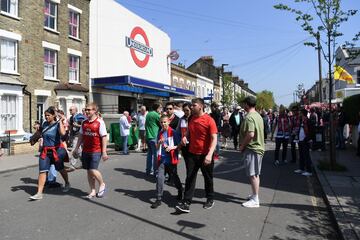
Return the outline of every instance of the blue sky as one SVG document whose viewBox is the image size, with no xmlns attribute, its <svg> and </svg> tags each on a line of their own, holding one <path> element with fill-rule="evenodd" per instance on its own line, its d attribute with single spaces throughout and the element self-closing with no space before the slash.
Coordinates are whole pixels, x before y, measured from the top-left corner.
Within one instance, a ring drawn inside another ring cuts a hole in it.
<svg viewBox="0 0 360 240">
<path fill-rule="evenodd" d="M 318 78 L 318 72 L 317 53 L 313 48 L 304 46 L 301 41 L 309 40 L 309 35 L 303 31 L 293 15 L 287 12 L 274 9 L 273 5 L 281 2 L 297 7 L 293 0 L 276 1 L 272 0 L 224 0 L 220 1 L 210 0 L 184 0 L 180 1 L 170 0 L 116 0 L 121 4 L 143 18 L 164 31 L 170 36 L 172 49 L 179 51 L 180 57 L 178 61 L 188 66 L 202 56 L 214 56 L 216 66 L 223 63 L 230 64 L 224 69 L 232 72 L 249 83 L 249 87 L 256 92 L 268 89 L 274 93 L 276 103 L 289 105 L 293 100 L 293 93 L 299 83 L 303 83 L 306 89 L 310 88 Z M 337 41 L 342 44 L 344 40 L 350 40 L 356 32 L 360 32 L 360 13 L 342 25 L 340 31 L 344 33 L 344 36 Z M 343 0 L 343 9 L 360 9 L 360 0 Z M 323 77 L 327 74 L 325 62 L 323 59 Z M 305 6 L 303 10 L 311 13 L 311 6 Z"/>
</svg>

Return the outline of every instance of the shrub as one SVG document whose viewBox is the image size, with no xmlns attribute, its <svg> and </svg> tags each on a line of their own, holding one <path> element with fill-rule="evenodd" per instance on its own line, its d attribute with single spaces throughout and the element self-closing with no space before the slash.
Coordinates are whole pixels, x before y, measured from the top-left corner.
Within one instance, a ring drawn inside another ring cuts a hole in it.
<svg viewBox="0 0 360 240">
<path fill-rule="evenodd" d="M 358 95 L 355 95 L 345 98 L 343 102 L 343 108 L 346 118 L 347 119 L 349 124 L 353 125 L 357 125 L 359 120 L 358 113 L 360 110 L 360 94 L 356 94 Z"/>
</svg>

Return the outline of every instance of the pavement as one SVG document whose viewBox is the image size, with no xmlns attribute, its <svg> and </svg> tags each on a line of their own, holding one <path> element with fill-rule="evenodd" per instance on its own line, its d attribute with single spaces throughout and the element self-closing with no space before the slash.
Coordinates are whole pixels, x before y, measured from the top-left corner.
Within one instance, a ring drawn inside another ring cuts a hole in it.
<svg viewBox="0 0 360 240">
<path fill-rule="evenodd" d="M 326 197 L 327 203 L 336 222 L 339 230 L 343 239 L 350 240 L 360 240 L 360 157 L 356 156 L 356 149 L 349 145 L 346 150 L 336 150 L 336 162 L 341 165 L 346 167 L 347 170 L 343 172 L 327 171 L 322 171 L 317 167 L 317 163 L 319 160 L 328 161 L 329 157 L 329 151 L 321 152 L 312 152 L 313 161 L 316 173 L 323 190 Z"/>
<path fill-rule="evenodd" d="M 221 152 L 221 160 L 216 162 L 214 173 L 215 195 L 215 206 L 207 211 L 201 207 L 204 202 L 204 183 L 200 172 L 193 202 L 191 206 L 191 213 L 178 215 L 174 210 L 176 189 L 169 186 L 165 187 L 163 204 L 156 210 L 150 208 L 151 203 L 155 198 L 155 180 L 144 175 L 145 154 L 132 152 L 127 157 L 113 150 L 109 150 L 110 160 L 99 165 L 108 186 L 108 192 L 103 199 L 86 200 L 87 190 L 86 172 L 81 170 L 71 173 L 70 178 L 72 189 L 66 195 L 55 189 L 46 189 L 43 201 L 29 202 L 28 197 L 36 192 L 38 158 L 33 154 L 0 157 L 0 200 L 1 204 L 0 215 L 2 222 L 0 226 L 1 239 L 150 239 L 273 239 L 277 240 L 298 239 L 340 239 L 323 198 L 321 186 L 316 177 L 305 177 L 292 173 L 297 168 L 296 164 L 289 164 L 277 167 L 273 166 L 273 142 L 268 142 L 263 162 L 260 195 L 261 207 L 256 209 L 249 209 L 241 207 L 250 191 L 249 182 L 242 168 L 240 153 L 230 149 Z M 178 168 L 180 178 L 184 183 L 185 175 L 185 168 L 182 160 Z M 322 153 L 314 152 L 313 155 L 321 155 Z M 353 212 L 353 217 L 358 216 Z"/>
</svg>

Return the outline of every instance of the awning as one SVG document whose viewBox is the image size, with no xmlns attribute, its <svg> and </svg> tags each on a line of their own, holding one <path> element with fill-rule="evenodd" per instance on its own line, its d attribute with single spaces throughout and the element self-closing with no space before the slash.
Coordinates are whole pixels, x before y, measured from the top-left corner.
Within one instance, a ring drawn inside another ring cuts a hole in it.
<svg viewBox="0 0 360 240">
<path fill-rule="evenodd" d="M 112 90 L 124 91 L 138 93 L 143 94 L 147 94 L 164 97 L 189 96 L 193 96 L 196 94 L 192 91 L 163 84 L 126 75 L 124 76 L 108 77 L 92 79 L 92 87 L 99 87 Z"/>
</svg>

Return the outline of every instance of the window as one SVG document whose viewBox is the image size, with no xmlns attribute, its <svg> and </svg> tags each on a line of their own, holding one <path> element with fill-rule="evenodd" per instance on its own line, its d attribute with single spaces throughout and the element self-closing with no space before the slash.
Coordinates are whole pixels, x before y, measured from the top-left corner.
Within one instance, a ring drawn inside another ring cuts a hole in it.
<svg viewBox="0 0 360 240">
<path fill-rule="evenodd" d="M 69 13 L 69 35 L 76 38 L 79 38 L 79 24 L 80 14 L 76 12 L 70 10 Z"/>
<path fill-rule="evenodd" d="M 18 98 L 14 95 L 2 95 L 0 101 L 0 107 L 1 105 L 0 112 L 0 128 L 3 130 L 13 130 L 17 129 L 17 121 L 16 110 L 17 112 L 16 106 L 17 106 L 16 102 L 16 98 Z"/>
<path fill-rule="evenodd" d="M 80 58 L 78 56 L 70 55 L 69 56 L 69 81 L 74 82 L 79 82 L 79 62 Z"/>
<path fill-rule="evenodd" d="M 44 78 L 51 79 L 56 79 L 57 75 L 57 51 L 49 49 L 44 49 Z"/>
<path fill-rule="evenodd" d="M 17 16 L 18 8 L 18 0 L 1 0 L 1 11 L 4 12 L 5 12 L 11 15 Z"/>
<path fill-rule="evenodd" d="M 0 70 L 1 72 L 12 73 L 17 73 L 17 41 L 6 39 L 0 39 L 1 43 L 0 52 Z"/>
<path fill-rule="evenodd" d="M 56 30 L 57 28 L 57 4 L 49 0 L 45 0 L 44 13 L 44 26 L 51 29 Z"/>
</svg>

